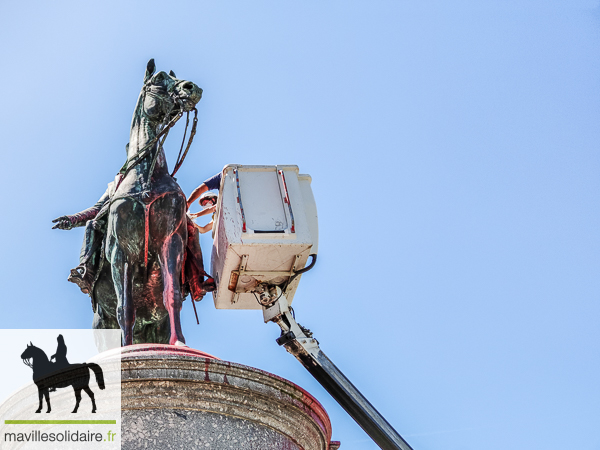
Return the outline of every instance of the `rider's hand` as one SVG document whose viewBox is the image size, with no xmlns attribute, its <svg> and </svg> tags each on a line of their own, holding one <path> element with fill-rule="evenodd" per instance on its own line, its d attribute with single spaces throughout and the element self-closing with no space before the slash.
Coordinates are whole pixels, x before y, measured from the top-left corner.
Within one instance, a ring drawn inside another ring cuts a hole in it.
<svg viewBox="0 0 600 450">
<path fill-rule="evenodd" d="M 52 229 L 57 229 L 69 230 L 73 228 L 73 224 L 71 221 L 70 217 L 65 215 L 60 217 L 53 220 L 51 222 L 57 224 L 53 226 Z"/>
</svg>

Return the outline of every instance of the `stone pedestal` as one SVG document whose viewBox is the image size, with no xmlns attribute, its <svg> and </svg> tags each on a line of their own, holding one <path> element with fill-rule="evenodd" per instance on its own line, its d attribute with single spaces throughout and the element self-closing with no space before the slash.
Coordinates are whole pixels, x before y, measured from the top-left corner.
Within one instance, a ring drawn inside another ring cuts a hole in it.
<svg viewBox="0 0 600 450">
<path fill-rule="evenodd" d="M 295 384 L 267 372 L 234 363 L 223 361 L 205 353 L 185 347 L 149 344 L 143 344 L 122 348 L 122 449 L 208 449 L 257 450 L 274 449 L 297 450 L 334 450 L 340 445 L 331 441 L 331 426 L 327 413 L 316 399 Z"/>
</svg>

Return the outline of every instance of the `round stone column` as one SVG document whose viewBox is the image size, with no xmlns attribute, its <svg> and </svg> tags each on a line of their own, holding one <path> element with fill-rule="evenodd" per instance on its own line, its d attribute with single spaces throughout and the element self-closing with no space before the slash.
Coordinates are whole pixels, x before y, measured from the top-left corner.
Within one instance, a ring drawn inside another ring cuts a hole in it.
<svg viewBox="0 0 600 450">
<path fill-rule="evenodd" d="M 121 393 L 122 415 L 122 449 L 164 449 L 259 450 L 272 449 L 295 450 L 334 450 L 340 443 L 331 443 L 331 425 L 327 413 L 317 400 L 297 385 L 267 372 L 234 363 L 223 361 L 203 352 L 186 347 L 152 344 L 141 344 L 122 348 L 122 385 Z"/>
</svg>

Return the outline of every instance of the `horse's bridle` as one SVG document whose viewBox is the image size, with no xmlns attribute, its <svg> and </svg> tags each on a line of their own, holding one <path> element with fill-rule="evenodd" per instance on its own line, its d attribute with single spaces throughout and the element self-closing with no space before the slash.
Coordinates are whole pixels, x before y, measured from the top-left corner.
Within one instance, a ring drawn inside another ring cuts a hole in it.
<svg viewBox="0 0 600 450">
<path fill-rule="evenodd" d="M 182 99 L 167 90 L 167 94 L 179 108 L 176 114 L 148 144 L 133 157 L 127 160 L 120 171 L 121 177 L 115 189 L 116 190 L 128 173 L 146 157 L 152 152 L 152 149 L 157 142 L 159 144 L 153 157 L 148 175 L 148 184 L 154 170 L 157 158 L 170 130 L 183 115 L 185 110 Z M 171 176 L 173 177 L 183 163 L 196 133 L 198 119 L 197 118 L 198 113 L 197 108 L 193 107 L 194 115 L 192 128 L 186 149 L 183 151 L 189 123 L 189 111 L 187 111 L 186 125 L 180 150 Z M 159 95 L 158 90 L 153 90 L 151 85 L 145 84 L 142 90 L 145 96 L 147 94 L 163 100 L 165 95 Z M 165 118 L 163 122 L 167 122 L 169 115 L 172 111 L 166 112 L 165 113 Z"/>
<path fill-rule="evenodd" d="M 194 107 L 192 110 L 194 111 L 194 119 L 192 129 L 190 133 L 190 137 L 184 153 L 183 150 L 189 124 L 189 109 L 187 112 L 186 125 L 180 150 L 171 176 L 174 177 L 175 173 L 179 170 L 188 152 L 196 132 L 198 109 Z M 185 109 L 182 99 L 178 96 L 173 94 L 173 92 L 166 89 L 168 96 L 172 99 L 173 103 L 177 104 L 179 108 L 175 116 L 163 130 L 167 130 L 162 141 L 159 145 L 159 149 L 155 154 L 149 173 L 149 177 L 153 172 L 158 153 L 164 142 L 169 131 L 182 116 Z M 152 89 L 152 85 L 146 84 L 143 89 L 145 93 L 149 94 L 157 98 L 162 99 L 158 92 L 163 88 L 155 89 L 157 90 Z M 167 112 L 165 110 L 165 120 L 171 111 Z"/>
</svg>

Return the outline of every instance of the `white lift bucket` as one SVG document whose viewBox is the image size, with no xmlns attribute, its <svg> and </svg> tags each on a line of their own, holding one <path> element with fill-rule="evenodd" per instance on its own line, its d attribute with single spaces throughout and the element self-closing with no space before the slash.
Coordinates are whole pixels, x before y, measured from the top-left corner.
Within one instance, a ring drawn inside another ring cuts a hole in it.
<svg viewBox="0 0 600 450">
<path fill-rule="evenodd" d="M 217 288 L 213 293 L 216 309 L 263 309 L 256 296 L 263 284 L 280 287 L 291 304 L 301 275 L 289 280 L 295 272 L 305 267 L 309 254 L 317 255 L 318 235 L 317 210 L 310 184 L 312 178 L 308 175 L 299 175 L 298 167 L 293 165 L 277 166 L 265 166 L 229 165 L 224 168 L 213 228 L 214 238 L 211 261 L 211 273 L 215 279 Z"/>
</svg>

